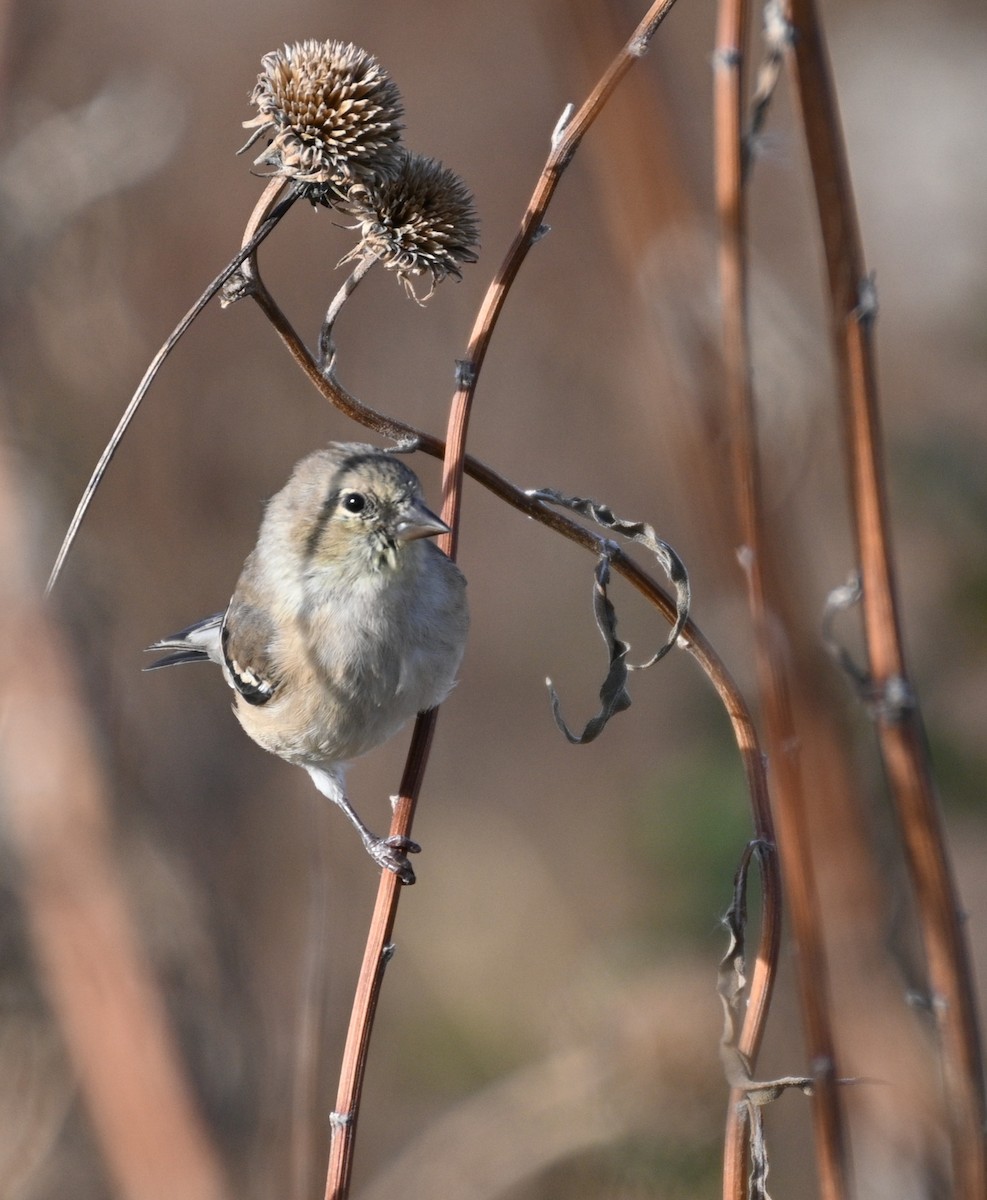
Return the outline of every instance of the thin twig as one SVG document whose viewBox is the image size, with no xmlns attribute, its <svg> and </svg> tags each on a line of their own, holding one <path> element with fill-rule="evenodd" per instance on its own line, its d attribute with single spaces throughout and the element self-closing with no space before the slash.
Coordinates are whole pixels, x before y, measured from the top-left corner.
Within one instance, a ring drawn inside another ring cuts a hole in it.
<svg viewBox="0 0 987 1200">
<path fill-rule="evenodd" d="M 275 329 L 293 358 L 324 398 L 346 416 L 384 437 L 407 446 L 418 446 L 426 436 L 407 424 L 393 419 L 369 407 L 350 394 L 334 377 L 322 370 L 270 293 L 259 273 L 254 249 L 242 254 L 243 271 L 237 298 L 249 296 L 256 302 Z M 267 208 L 260 204 L 255 209 L 244 231 L 242 242 L 244 250 L 255 242 L 257 230 L 268 221 Z M 440 457 L 444 454 L 444 444 L 432 437 L 429 452 Z M 268 207 L 274 206 L 278 193 L 276 189 L 268 193 Z"/>
<path fill-rule="evenodd" d="M 766 571 L 761 471 L 751 374 L 743 117 L 744 109 L 744 41 L 748 20 L 747 0 L 724 0 L 719 9 L 714 84 L 715 152 L 725 380 L 731 437 L 734 492 L 755 638 L 755 654 L 768 751 L 772 765 L 774 810 L 778 826 L 782 865 L 799 953 L 797 959 L 799 992 L 810 1061 L 814 1064 L 813 1117 L 823 1200 L 839 1200 L 847 1194 L 848 1174 L 843 1116 L 836 1081 L 834 1040 L 829 1011 L 828 973 L 808 826 L 804 781 L 793 714 L 789 663 L 770 628 L 771 582 Z M 747 1194 L 741 1094 L 732 1089 L 724 1154 L 724 1198 L 737 1200 Z"/>
<path fill-rule="evenodd" d="M 207 287 L 171 333 L 149 365 L 102 454 L 82 495 L 64 538 L 45 588 L 45 596 L 49 595 L 56 583 L 93 497 L 137 410 L 161 367 L 177 344 L 205 307 L 272 231 L 300 194 L 300 190 L 292 190 L 278 206 L 269 202 L 283 187 L 283 181 L 274 181 L 279 184 L 275 191 L 270 184 L 258 206 L 267 215 L 256 223 L 251 236 L 231 261 Z"/>
<path fill-rule="evenodd" d="M 618 84 L 636 60 L 645 53 L 654 34 L 676 0 L 656 0 L 626 44 L 618 53 L 583 105 L 572 116 L 567 108 L 553 134 L 551 152 L 533 193 L 517 234 L 497 275 L 489 287 L 474 324 L 460 373 L 460 391 L 474 390 L 493 331 L 509 290 L 530 248 L 544 232 L 543 219 L 560 179 L 585 134 L 601 112 Z"/>
<path fill-rule="evenodd" d="M 982 1057 L 969 952 L 961 921 L 959 900 L 947 855 L 941 813 L 930 770 L 920 710 L 907 674 L 901 637 L 884 474 L 873 337 L 876 302 L 873 281 L 866 270 L 846 152 L 826 48 L 814 0 L 789 0 L 793 38 L 789 58 L 800 105 L 813 178 L 829 286 L 830 318 L 850 452 L 851 496 L 858 544 L 864 620 L 871 686 L 881 695 L 899 700 L 875 706 L 876 727 L 916 895 L 935 1013 L 941 1037 L 955 1189 L 957 1200 L 982 1200 L 987 1193 L 987 1166 L 984 1148 L 985 1106 Z"/>
<path fill-rule="evenodd" d="M 364 277 L 378 260 L 371 254 L 365 253 L 358 258 L 355 266 L 331 302 L 324 319 L 319 339 L 319 364 L 324 374 L 331 375 L 334 369 L 336 353 L 333 336 L 334 325 L 344 305 Z"/>
<path fill-rule="evenodd" d="M 341 1066 L 336 1105 L 330 1117 L 331 1136 L 325 1196 L 327 1200 L 343 1200 L 348 1195 L 361 1097 L 374 1019 L 386 968 L 395 951 L 391 939 L 402 884 L 395 873 L 383 869 L 381 876 L 353 1004 Z M 390 832 L 410 828 L 428 759 L 438 711 L 433 708 L 417 717 Z"/>
</svg>

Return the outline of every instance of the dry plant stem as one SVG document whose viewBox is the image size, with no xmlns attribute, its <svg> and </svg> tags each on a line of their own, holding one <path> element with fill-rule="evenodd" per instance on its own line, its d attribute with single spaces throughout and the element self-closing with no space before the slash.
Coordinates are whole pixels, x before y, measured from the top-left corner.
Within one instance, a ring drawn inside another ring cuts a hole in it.
<svg viewBox="0 0 987 1200">
<path fill-rule="evenodd" d="M 336 1107 L 330 1118 L 331 1136 L 325 1195 L 326 1200 L 341 1200 L 348 1195 L 360 1102 L 374 1018 L 386 967 L 393 952 L 391 941 L 401 883 L 393 872 L 382 870 L 380 881 L 353 1005 L 341 1068 Z M 418 715 L 402 780 L 391 829 L 410 829 L 436 723 L 437 709 Z"/>
<path fill-rule="evenodd" d="M 838 362 L 850 458 L 851 490 L 863 591 L 863 612 L 871 682 L 879 702 L 876 708 L 877 731 L 917 900 L 935 1013 L 941 1038 L 954 1170 L 954 1195 L 960 1200 L 981 1200 L 987 1193 L 984 1141 L 985 1113 L 982 1057 L 969 951 L 961 923 L 959 902 L 947 854 L 939 805 L 930 772 L 920 711 L 908 680 L 902 646 L 888 518 L 872 333 L 876 307 L 871 280 L 867 276 L 841 126 L 828 58 L 813 0 L 789 0 L 795 34 L 790 61 L 802 116 L 813 177 L 829 285 L 831 328 Z"/>
<path fill-rule="evenodd" d="M 334 367 L 335 357 L 335 349 L 333 337 L 333 328 L 343 306 L 372 266 L 378 261 L 373 255 L 364 254 L 360 259 L 335 296 L 326 313 L 319 339 L 319 363 L 324 373 L 331 373 Z"/>
<path fill-rule="evenodd" d="M 749 392 L 747 364 L 726 360 L 729 346 L 736 352 L 736 340 L 744 334 L 735 327 L 743 321 L 743 302 L 737 306 L 737 295 L 727 294 L 744 288 L 744 243 L 736 235 L 743 227 L 743 192 L 740 180 L 743 170 L 741 151 L 743 99 L 743 58 L 748 19 L 748 0 L 722 0 L 717 15 L 717 39 L 713 59 L 713 104 L 717 170 L 716 175 L 718 216 L 720 224 L 720 288 L 723 311 L 724 364 L 730 390 Z M 723 1151 L 723 1200 L 744 1200 L 748 1194 L 749 1171 L 748 1142 L 749 1115 L 741 1087 L 730 1087 Z M 749 475 L 738 476 L 736 464 L 742 452 L 737 441 L 744 437 L 744 428 L 732 428 L 735 483 L 754 484 Z M 752 506 L 752 497 L 743 497 L 747 507 Z"/>
<path fill-rule="evenodd" d="M 714 62 L 714 122 L 716 137 L 717 195 L 721 228 L 721 259 L 726 259 L 734 287 L 742 286 L 744 245 L 727 239 L 727 228 L 732 232 L 743 225 L 743 191 L 735 178 L 744 168 L 735 161 L 742 136 L 744 40 L 749 17 L 747 0 L 723 0 L 719 7 Z M 745 1200 L 749 1193 L 749 1156 L 747 1152 L 750 1115 L 742 1088 L 735 1086 L 730 1089 L 723 1153 L 723 1200 Z M 743 306 L 739 314 L 727 295 L 723 264 L 721 260 L 721 282 L 725 342 L 730 338 L 726 323 L 743 321 Z M 736 457 L 738 431 L 734 430 L 733 452 Z M 742 378 L 733 385 L 744 388 Z M 729 377 L 733 380 L 734 370 L 728 370 Z"/>
<path fill-rule="evenodd" d="M 236 256 L 210 284 L 182 319 L 152 360 L 110 438 L 82 495 L 64 538 L 45 588 L 45 596 L 49 595 L 56 583 L 93 497 L 121 441 L 160 368 L 209 301 L 213 298 L 227 280 L 250 259 L 259 245 L 272 231 L 297 196 L 298 192 L 288 192 L 280 209 L 275 211 L 274 201 L 282 190 L 281 180 L 276 188 L 269 184 L 255 209 L 250 225 L 251 233 Z"/>
<path fill-rule="evenodd" d="M 755 633 L 755 653 L 784 875 L 797 947 L 798 987 L 814 1083 L 812 1103 L 821 1192 L 824 1200 L 839 1200 L 848 1194 L 848 1175 L 844 1123 L 836 1080 L 834 1039 L 829 1013 L 828 973 L 811 850 L 801 768 L 798 756 L 785 649 L 772 629 L 764 557 L 762 486 L 750 361 L 744 131 L 744 43 L 749 17 L 747 0 L 723 0 L 719 7 L 714 82 L 715 155 L 725 380 L 731 434 L 733 479 L 749 602 Z M 724 1200 L 739 1200 L 747 1194 L 745 1121 L 737 1088 L 732 1090 L 725 1141 Z"/>
<path fill-rule="evenodd" d="M 270 179 L 256 202 L 246 227 L 247 231 L 242 239 L 241 252 L 248 251 L 242 258 L 240 277 L 243 286 L 248 290 L 259 244 L 256 240 L 257 232 L 266 221 L 280 199 L 298 198 L 304 190 L 299 186 L 294 186 L 282 177 L 275 176 Z"/>
<path fill-rule="evenodd" d="M 256 260 L 255 248 L 243 257 L 243 285 L 240 297 L 251 296 L 277 331 L 289 352 L 319 392 L 343 414 L 384 437 L 399 443 L 416 443 L 420 435 L 413 427 L 385 416 L 359 401 L 344 389 L 333 377 L 322 370 L 274 300 L 260 276 Z M 275 208 L 283 192 L 291 187 L 287 180 L 273 179 L 255 208 L 243 233 L 241 254 L 256 241 L 258 229 L 267 224 L 269 212 Z M 440 443 L 433 438 L 433 446 L 438 446 L 438 456 L 444 453 Z M 338 317 L 338 308 L 333 318 Z"/>
<path fill-rule="evenodd" d="M 637 59 L 643 55 L 659 26 L 674 4 L 674 0 L 659 0 L 652 4 L 628 41 L 616 56 L 579 110 L 572 115 L 564 114 L 553 136 L 551 151 L 537 183 L 516 236 L 497 274 L 488 289 L 476 319 L 468 344 L 466 359 L 460 365 L 460 385 L 455 404 L 462 394 L 472 395 L 498 318 L 509 290 L 530 248 L 544 231 L 543 219 L 560 179 L 586 132 L 597 118 L 620 81 Z"/>
<path fill-rule="evenodd" d="M 0 459 L 0 555 L 4 564 L 0 589 L 0 775 L 5 835 L 18 863 L 18 882 L 44 987 L 64 1040 L 114 1192 L 131 1200 L 219 1200 L 228 1195 L 221 1165 L 197 1109 L 153 971 L 142 953 L 115 854 L 104 781 L 60 629 L 37 599 L 36 582 L 25 567 L 24 515 L 30 500 L 13 489 L 4 455 Z M 32 646 L 31 670 L 19 669 L 16 660 L 24 646 Z"/>
</svg>

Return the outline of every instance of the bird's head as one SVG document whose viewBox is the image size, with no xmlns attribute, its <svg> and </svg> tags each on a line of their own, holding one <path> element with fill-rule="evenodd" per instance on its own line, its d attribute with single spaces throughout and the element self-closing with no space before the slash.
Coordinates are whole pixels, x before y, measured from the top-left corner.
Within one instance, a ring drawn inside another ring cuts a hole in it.
<svg viewBox="0 0 987 1200">
<path fill-rule="evenodd" d="M 304 542 L 303 551 L 309 567 L 335 569 L 346 573 L 393 572 L 401 569 L 418 555 L 411 548 L 416 541 L 448 531 L 448 526 L 425 505 L 417 476 L 400 459 L 369 446 L 345 443 L 307 458 L 297 469 L 285 492 L 298 482 L 295 513 Z"/>
</svg>

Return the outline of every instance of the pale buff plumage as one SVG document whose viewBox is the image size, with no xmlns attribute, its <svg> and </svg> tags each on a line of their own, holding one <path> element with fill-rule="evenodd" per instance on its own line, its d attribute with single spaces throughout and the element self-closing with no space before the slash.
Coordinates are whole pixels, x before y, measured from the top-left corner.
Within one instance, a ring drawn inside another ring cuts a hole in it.
<svg viewBox="0 0 987 1200">
<path fill-rule="evenodd" d="M 446 528 L 424 505 L 418 478 L 400 459 L 363 444 L 335 444 L 300 461 L 285 487 L 268 504 L 255 548 L 247 559 L 227 611 L 209 618 L 151 647 L 174 651 L 154 667 L 206 658 L 219 664 L 235 693 L 234 708 L 242 727 L 260 746 L 308 770 L 318 788 L 347 813 L 374 859 L 409 881 L 414 877 L 404 851 L 412 847 L 373 836 L 352 809 L 344 793 L 345 764 L 386 741 L 411 717 L 440 703 L 452 688 L 462 655 L 468 626 L 465 581 L 459 569 L 428 539 Z"/>
</svg>

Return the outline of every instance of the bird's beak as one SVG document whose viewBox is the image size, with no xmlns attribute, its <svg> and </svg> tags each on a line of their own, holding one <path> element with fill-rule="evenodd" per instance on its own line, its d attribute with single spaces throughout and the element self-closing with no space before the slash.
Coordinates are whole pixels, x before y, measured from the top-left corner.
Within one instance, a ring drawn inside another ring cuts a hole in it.
<svg viewBox="0 0 987 1200">
<path fill-rule="evenodd" d="M 403 542 L 450 532 L 448 525 L 430 510 L 420 501 L 414 501 L 403 513 L 395 528 L 395 536 Z"/>
</svg>

